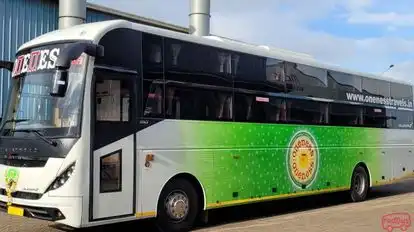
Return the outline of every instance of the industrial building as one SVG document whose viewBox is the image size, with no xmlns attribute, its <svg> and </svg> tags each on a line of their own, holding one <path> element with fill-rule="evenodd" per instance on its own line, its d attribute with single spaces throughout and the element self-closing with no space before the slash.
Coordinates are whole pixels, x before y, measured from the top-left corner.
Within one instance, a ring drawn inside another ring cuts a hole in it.
<svg viewBox="0 0 414 232">
<path fill-rule="evenodd" d="M 48 32 L 59 28 L 59 16 L 63 12 L 59 13 L 59 0 L 0 0 L 0 60 L 4 60 L 13 61 L 18 47 L 31 39 Z M 138 16 L 108 8 L 93 4 L 86 3 L 86 17 L 85 22 L 94 22 L 115 19 L 125 19 L 143 24 L 155 26 L 184 33 L 188 33 L 188 28 L 170 24 L 163 22 Z M 4 69 L 0 71 L 0 104 L 2 106 L 6 103 L 10 81 L 10 73 Z M 73 0 L 65 2 L 72 3 L 78 2 Z M 1 115 L 4 107 L 0 107 Z"/>
</svg>

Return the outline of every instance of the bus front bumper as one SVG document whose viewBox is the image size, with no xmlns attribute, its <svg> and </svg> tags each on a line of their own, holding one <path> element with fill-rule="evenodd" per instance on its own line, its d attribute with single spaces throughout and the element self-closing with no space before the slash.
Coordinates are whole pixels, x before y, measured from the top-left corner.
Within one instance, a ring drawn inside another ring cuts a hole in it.
<svg viewBox="0 0 414 232">
<path fill-rule="evenodd" d="M 45 195 L 41 198 L 37 200 L 27 200 L 23 199 L 13 198 L 12 205 L 10 206 L 7 205 L 7 197 L 0 195 L 0 211 L 6 212 L 10 215 L 17 216 L 33 218 L 42 220 L 55 222 L 63 224 L 71 227 L 78 228 L 81 226 L 82 204 L 82 197 L 50 197 Z"/>
</svg>

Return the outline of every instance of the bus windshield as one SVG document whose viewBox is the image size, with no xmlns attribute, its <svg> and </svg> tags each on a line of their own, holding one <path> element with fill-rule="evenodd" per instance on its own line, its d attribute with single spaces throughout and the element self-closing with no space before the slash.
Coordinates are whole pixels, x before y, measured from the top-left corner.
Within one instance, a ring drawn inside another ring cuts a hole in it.
<svg viewBox="0 0 414 232">
<path fill-rule="evenodd" d="M 54 63 L 59 53 L 48 48 L 43 47 L 37 60 L 33 61 L 29 58 L 27 62 L 25 59 L 21 60 L 22 64 L 19 64 L 19 56 L 17 59 L 13 69 L 13 78 L 6 111 L 4 115 L 0 132 L 1 136 L 9 136 L 20 137 L 35 136 L 40 132 L 42 136 L 60 138 L 75 137 L 79 137 L 82 105 L 84 78 L 83 62 L 72 62 L 68 77 L 68 86 L 64 97 L 55 97 L 50 95 L 53 86 L 54 70 Z M 41 64 L 43 60 L 43 69 L 40 70 Z M 39 50 L 29 52 L 33 57 L 33 53 Z M 21 55 L 26 58 L 28 55 Z M 28 133 L 33 131 L 37 132 L 35 133 Z M 33 64 L 37 61 L 39 64 Z M 43 52 L 46 50 L 50 52 Z M 82 57 L 76 61 L 79 61 Z"/>
</svg>

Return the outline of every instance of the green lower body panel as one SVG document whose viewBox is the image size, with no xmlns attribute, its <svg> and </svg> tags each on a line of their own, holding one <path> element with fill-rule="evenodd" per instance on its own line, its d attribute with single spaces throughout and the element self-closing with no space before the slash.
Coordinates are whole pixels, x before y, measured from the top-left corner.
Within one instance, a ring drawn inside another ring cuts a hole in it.
<svg viewBox="0 0 414 232">
<path fill-rule="evenodd" d="M 202 184 L 206 195 L 207 206 L 212 207 L 256 199 L 270 199 L 284 196 L 297 195 L 349 188 L 353 170 L 360 162 L 367 166 L 371 180 L 373 184 L 407 174 L 392 171 L 399 163 L 410 162 L 413 157 L 409 155 L 412 145 L 400 146 L 407 143 L 407 138 L 414 136 L 411 131 L 401 135 L 401 131 L 384 130 L 380 129 L 324 126 L 310 126 L 271 124 L 240 123 L 200 122 L 179 122 L 180 138 L 183 142 L 184 152 L 183 166 L 190 170 Z M 393 139 L 398 146 L 388 142 L 393 135 L 398 137 Z M 401 152 L 395 154 L 397 150 Z"/>
</svg>

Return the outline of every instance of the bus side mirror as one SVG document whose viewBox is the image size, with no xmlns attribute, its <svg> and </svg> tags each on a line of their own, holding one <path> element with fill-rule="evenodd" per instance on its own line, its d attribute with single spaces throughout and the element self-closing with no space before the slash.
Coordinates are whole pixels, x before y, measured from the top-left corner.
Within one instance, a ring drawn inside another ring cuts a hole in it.
<svg viewBox="0 0 414 232">
<path fill-rule="evenodd" d="M 13 68 L 14 63 L 13 62 L 0 60 L 0 69 L 4 69 L 2 68 L 9 70 L 11 73 Z"/>
<path fill-rule="evenodd" d="M 77 59 L 82 53 L 86 53 L 88 55 L 95 57 L 100 57 L 104 56 L 104 49 L 102 45 L 97 45 L 90 42 L 85 42 L 81 41 L 83 42 L 78 42 L 71 44 L 62 51 L 58 58 L 56 62 L 56 68 L 53 81 L 53 87 L 49 95 L 59 97 L 64 97 L 68 86 L 68 74 L 70 66 L 72 61 Z"/>
</svg>

